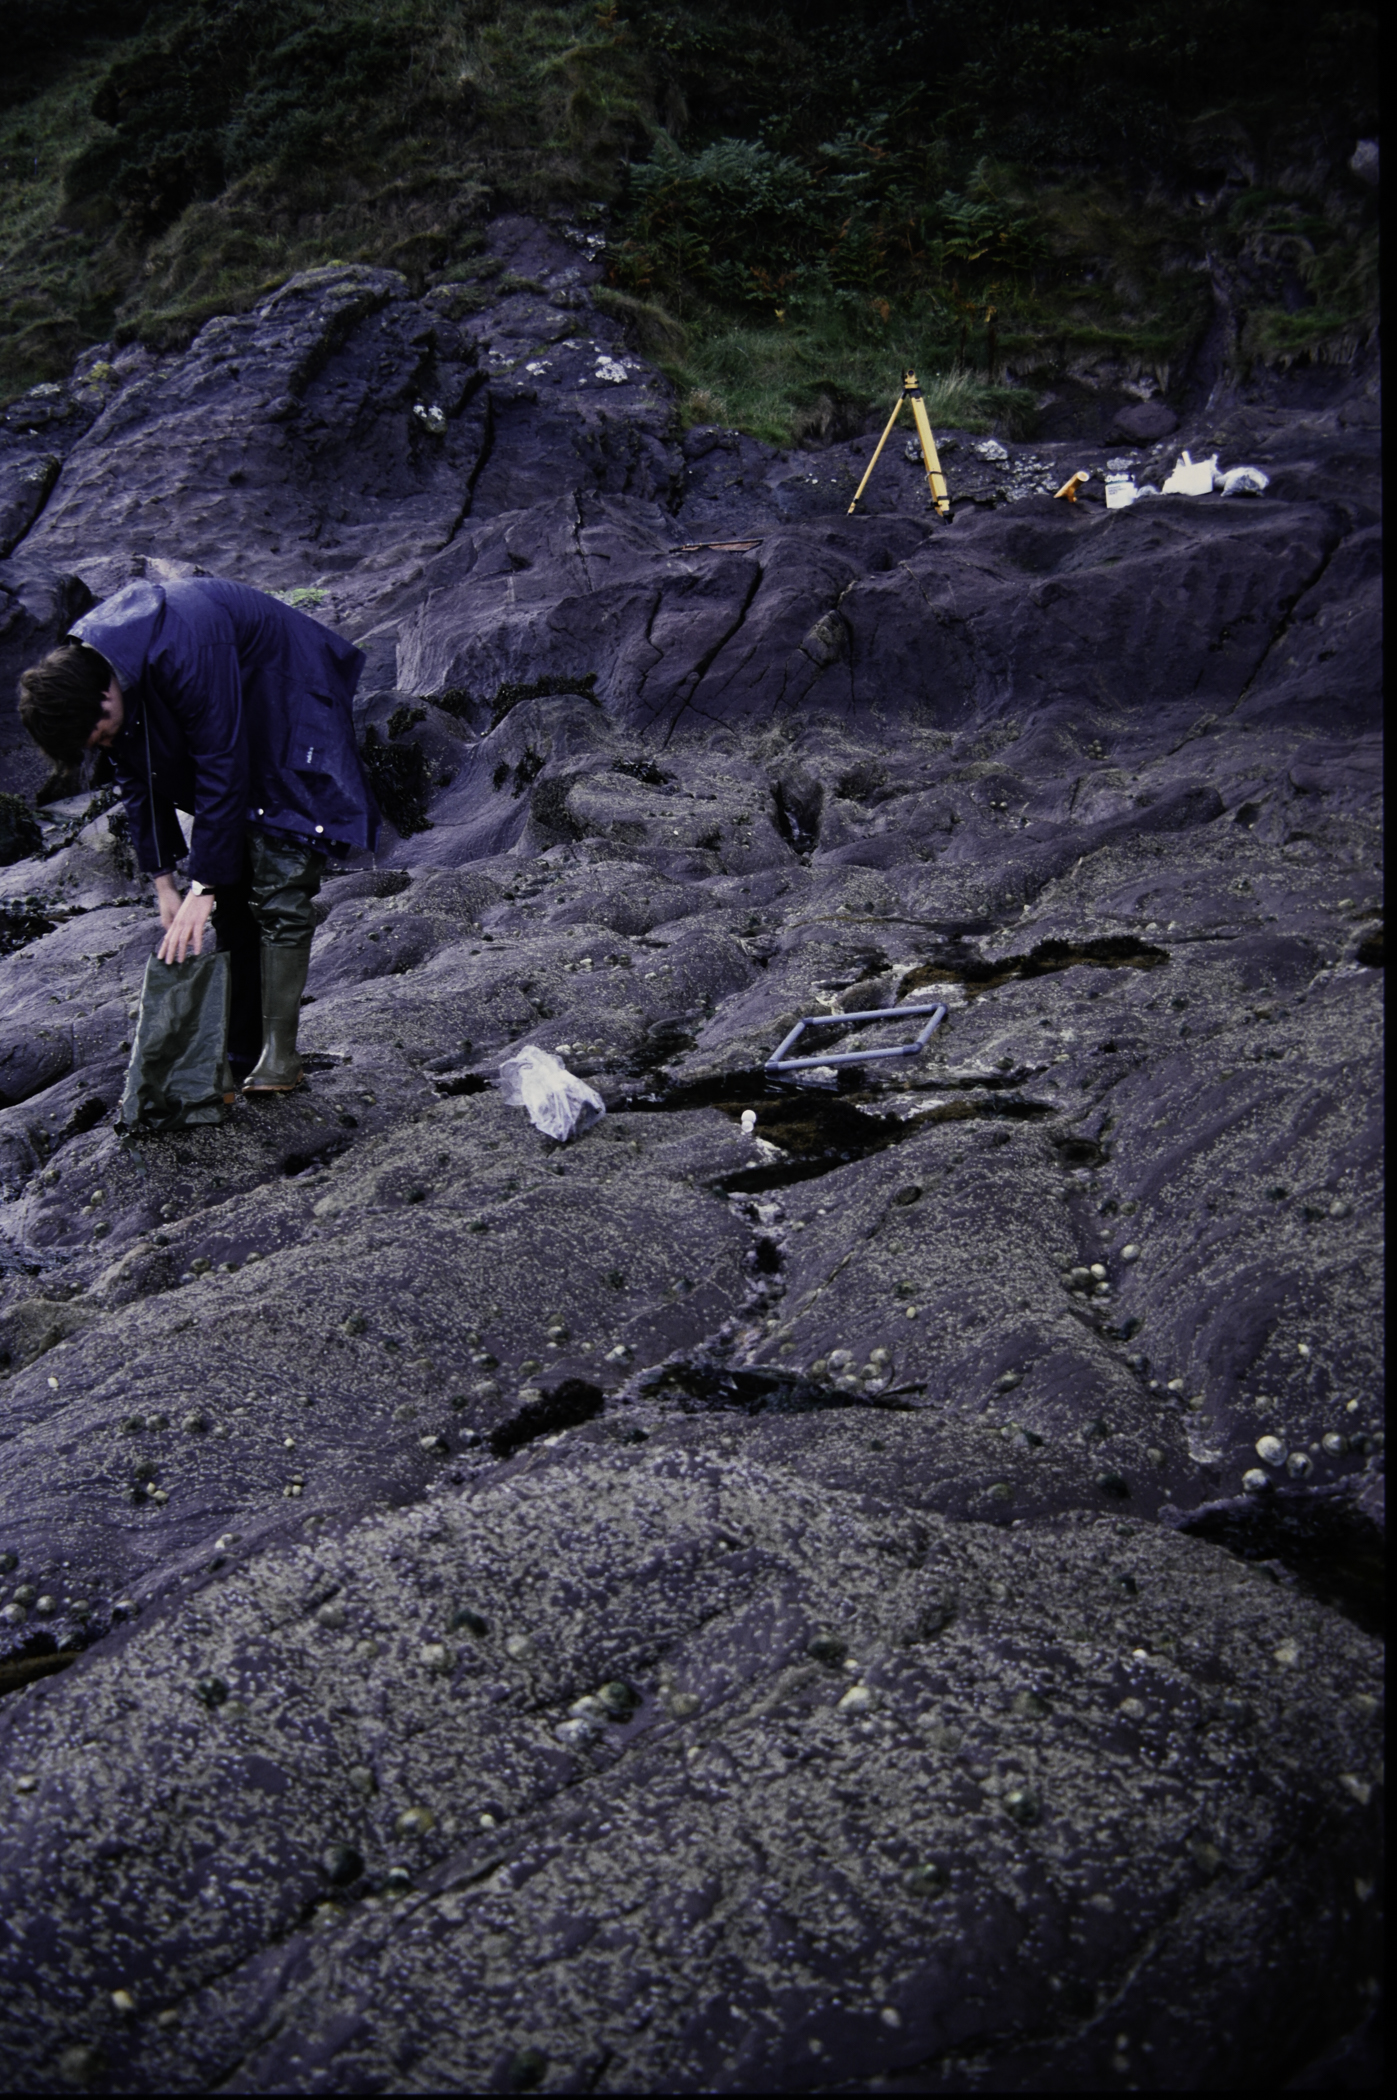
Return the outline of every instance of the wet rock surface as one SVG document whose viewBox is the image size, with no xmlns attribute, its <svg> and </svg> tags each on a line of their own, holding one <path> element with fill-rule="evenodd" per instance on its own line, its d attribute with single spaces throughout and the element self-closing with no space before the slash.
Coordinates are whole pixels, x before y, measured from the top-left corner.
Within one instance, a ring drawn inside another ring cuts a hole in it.
<svg viewBox="0 0 1397 2100">
<path fill-rule="evenodd" d="M 587 242 L 512 219 L 490 234 L 514 290 L 460 317 L 383 270 L 318 271 L 165 361 L 130 352 L 5 415 L 5 504 L 36 447 L 57 462 L 0 573 L 6 676 L 128 576 L 208 569 L 289 593 L 367 650 L 358 725 L 392 822 L 379 856 L 327 879 L 302 1020 L 308 1084 L 288 1099 L 239 1101 L 226 1128 L 122 1140 L 111 1123 L 155 916 L 109 792 L 94 780 L 33 808 L 45 770 L 6 729 L 0 786 L 25 798 L 0 881 L 0 1703 L 6 2059 L 28 2090 L 1030 2090 L 1368 2080 L 1382 1787 L 1378 443 L 1364 386 L 1183 409 L 1176 433 L 1113 438 L 1156 483 L 1183 444 L 1271 474 L 1264 498 L 1099 502 L 1104 451 L 946 437 L 955 523 L 934 520 L 921 471 L 890 449 L 852 519 L 866 442 L 783 458 L 729 431 L 679 431 L 665 384 L 591 303 Z M 606 1119 L 565 1148 L 541 1138 L 491 1081 L 526 1041 L 551 1050 L 606 1098 Z M 939 1001 L 949 1013 L 921 1056 L 768 1077 L 762 1066 L 798 1018 L 822 1015 L 812 1055 L 907 1040 L 908 1025 L 840 1018 Z M 1095 470 L 1075 507 L 1050 493 L 1080 466 Z"/>
</svg>

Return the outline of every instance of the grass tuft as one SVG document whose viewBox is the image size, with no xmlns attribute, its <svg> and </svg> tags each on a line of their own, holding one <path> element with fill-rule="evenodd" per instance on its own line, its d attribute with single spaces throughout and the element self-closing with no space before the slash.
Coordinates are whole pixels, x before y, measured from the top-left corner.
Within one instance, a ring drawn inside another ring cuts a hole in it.
<svg viewBox="0 0 1397 2100">
<path fill-rule="evenodd" d="M 996 383 L 957 364 L 942 317 L 934 310 L 891 322 L 876 335 L 857 331 L 835 310 L 806 320 L 760 326 L 714 315 L 707 326 L 691 324 L 685 355 L 661 363 L 679 392 L 685 425 L 721 422 L 779 447 L 833 441 L 865 433 L 872 421 L 887 417 L 898 396 L 904 369 L 916 369 L 933 425 L 983 432 L 996 426 L 1015 436 L 1029 434 L 1035 396 L 1028 390 Z"/>
</svg>

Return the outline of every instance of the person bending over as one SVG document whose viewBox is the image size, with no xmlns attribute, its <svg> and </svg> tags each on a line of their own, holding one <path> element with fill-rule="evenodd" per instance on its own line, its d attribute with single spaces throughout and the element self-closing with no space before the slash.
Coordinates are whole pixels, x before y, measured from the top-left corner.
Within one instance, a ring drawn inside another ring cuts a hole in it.
<svg viewBox="0 0 1397 2100">
<path fill-rule="evenodd" d="M 308 617 L 257 589 L 209 577 L 167 583 L 133 582 L 77 621 L 65 642 L 21 676 L 19 712 L 33 741 L 59 765 L 73 766 L 90 746 L 109 751 L 140 867 L 153 875 L 162 928 L 160 958 L 174 964 L 201 953 L 210 915 L 232 968 L 228 1061 L 248 1092 L 290 1092 L 302 1078 L 295 1040 L 314 927 L 313 904 L 329 857 L 375 846 L 381 819 L 358 759 L 351 704 L 365 658 L 360 651 Z M 194 814 L 188 856 L 176 809 Z M 174 877 L 180 860 L 190 880 L 182 898 Z"/>
</svg>

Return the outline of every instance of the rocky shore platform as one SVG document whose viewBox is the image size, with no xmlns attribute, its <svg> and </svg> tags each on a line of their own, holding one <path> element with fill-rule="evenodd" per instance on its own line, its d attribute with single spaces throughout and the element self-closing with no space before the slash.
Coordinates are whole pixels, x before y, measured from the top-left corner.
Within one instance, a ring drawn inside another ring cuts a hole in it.
<svg viewBox="0 0 1397 2100">
<path fill-rule="evenodd" d="M 559 221 L 498 220 L 495 302 L 352 265 L 308 274 L 169 357 L 108 347 L 0 415 L 0 669 L 6 684 L 84 608 L 134 578 L 219 573 L 285 594 L 367 651 L 358 732 L 391 823 L 378 855 L 326 880 L 302 1027 L 309 1083 L 292 1098 L 239 1102 L 226 1127 L 131 1140 L 113 1125 L 154 913 L 109 787 L 60 781 L 0 722 L 0 1676 L 0 2064 L 23 2092 L 963 2092 L 1364 2088 L 1376 2084 L 1382 1794 L 1380 483 L 1375 381 L 1361 373 L 1299 372 L 1195 405 L 1164 440 L 1012 444 L 945 432 L 952 524 L 899 444 L 849 517 L 868 440 L 783 456 L 721 427 L 681 435 L 670 388 L 593 299 L 596 242 Z M 524 1042 L 551 1049 L 604 1096 L 606 1118 L 564 1147 L 542 1138 L 493 1081 Z M 1157 486 L 1182 447 L 1269 475 L 1264 495 L 1103 502 L 1111 459 Z M 842 1016 L 939 1002 L 948 1016 L 920 1057 L 765 1073 L 796 1019 L 828 1053 L 906 1040 L 907 1026 Z"/>
</svg>

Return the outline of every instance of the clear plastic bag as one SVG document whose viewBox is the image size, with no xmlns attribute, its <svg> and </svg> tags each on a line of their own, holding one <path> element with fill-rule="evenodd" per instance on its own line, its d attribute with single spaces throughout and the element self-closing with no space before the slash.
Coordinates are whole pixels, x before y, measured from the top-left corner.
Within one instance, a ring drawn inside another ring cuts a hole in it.
<svg viewBox="0 0 1397 2100">
<path fill-rule="evenodd" d="M 600 1096 L 547 1051 L 530 1044 L 501 1065 L 497 1079 L 508 1105 L 525 1108 L 534 1127 L 545 1135 L 561 1142 L 592 1127 L 607 1112 Z"/>
</svg>

